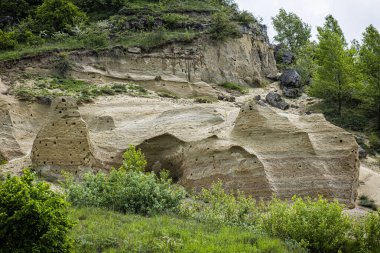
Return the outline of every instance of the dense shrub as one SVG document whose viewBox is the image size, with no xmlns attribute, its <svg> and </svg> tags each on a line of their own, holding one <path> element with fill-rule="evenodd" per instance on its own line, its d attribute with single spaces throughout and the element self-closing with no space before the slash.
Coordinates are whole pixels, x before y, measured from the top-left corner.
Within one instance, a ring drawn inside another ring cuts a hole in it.
<svg viewBox="0 0 380 253">
<path fill-rule="evenodd" d="M 377 152 L 380 152 L 380 139 L 378 135 L 379 134 L 373 133 L 372 133 L 369 138 L 369 142 L 371 149 L 372 149 Z"/>
<path fill-rule="evenodd" d="M 67 204 L 62 196 L 50 190 L 48 183 L 35 183 L 33 174 L 29 170 L 25 170 L 23 176 L 19 177 L 12 177 L 8 176 L 5 181 L 0 181 L 0 252 L 17 252 L 21 253 L 38 252 L 69 252 L 72 242 L 68 239 L 67 234 L 72 225 L 71 221 L 68 219 Z"/>
<path fill-rule="evenodd" d="M 369 214 L 364 220 L 361 226 L 360 227 L 360 231 L 358 235 L 357 239 L 359 242 L 361 252 L 365 252 L 378 253 L 380 249 L 380 211 L 376 212 L 374 212 Z"/>
<path fill-rule="evenodd" d="M 211 38 L 215 40 L 225 40 L 229 38 L 241 37 L 241 34 L 238 27 L 236 23 L 234 23 L 231 19 L 230 13 L 227 11 L 222 10 L 224 11 L 219 11 L 215 13 L 212 17 L 211 29 L 210 30 Z"/>
<path fill-rule="evenodd" d="M 236 196 L 232 193 L 227 193 L 223 190 L 221 181 L 212 185 L 210 189 L 202 189 L 202 192 L 193 194 L 194 201 L 188 201 L 183 203 L 180 208 L 180 213 L 185 216 L 194 218 L 200 221 L 229 225 L 250 226 L 254 225 L 257 221 L 259 213 L 254 200 L 250 197 L 245 196 L 242 192 L 237 192 Z"/>
<path fill-rule="evenodd" d="M 299 197 L 293 197 L 292 200 L 294 203 L 290 205 L 284 201 L 274 198 L 265 209 L 261 219 L 261 227 L 272 236 L 279 237 L 285 239 L 292 239 L 314 252 L 338 252 L 346 244 L 347 240 L 346 235 L 351 227 L 350 219 L 342 213 L 343 207 L 337 202 L 331 203 L 321 197 L 316 202 L 309 198 L 303 199 Z"/>
<path fill-rule="evenodd" d="M 256 18 L 253 15 L 253 14 L 247 11 L 241 11 L 243 12 L 238 12 L 234 19 L 235 20 L 240 23 L 246 25 L 248 25 L 256 22 Z"/>
<path fill-rule="evenodd" d="M 0 50 L 13 49 L 16 47 L 17 43 L 16 37 L 14 32 L 8 32 L 1 30 L 0 31 Z"/>
<path fill-rule="evenodd" d="M 90 173 L 86 174 L 81 182 L 74 182 L 72 178 L 67 178 L 65 184 L 68 200 L 72 202 L 75 206 L 89 206 L 102 207 L 126 213 L 134 213 L 138 214 L 149 215 L 167 211 L 175 211 L 184 195 L 184 191 L 178 185 L 173 185 L 171 180 L 168 177 L 168 173 L 162 172 L 158 178 L 153 172 L 147 173 L 143 172 L 146 162 L 140 151 L 136 151 L 134 147 L 130 147 L 124 155 L 123 167 L 117 170 L 113 168 L 108 175 L 102 173 L 92 174 Z"/>
<path fill-rule="evenodd" d="M 73 26 L 81 20 L 84 20 L 86 17 L 85 13 L 81 12 L 71 1 L 67 0 L 44 0 L 43 4 L 37 8 L 36 13 L 36 19 L 40 26 L 48 32 L 52 32 L 63 31 L 63 30 Z"/>
</svg>

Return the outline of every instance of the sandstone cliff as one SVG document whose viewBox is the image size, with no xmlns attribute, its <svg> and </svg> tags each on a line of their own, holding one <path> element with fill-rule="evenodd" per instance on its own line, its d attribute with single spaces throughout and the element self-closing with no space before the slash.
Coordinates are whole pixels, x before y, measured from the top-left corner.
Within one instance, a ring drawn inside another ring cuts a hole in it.
<svg viewBox="0 0 380 253">
<path fill-rule="evenodd" d="M 221 91 L 216 84 L 230 82 L 255 87 L 263 83 L 266 75 L 277 73 L 272 50 L 265 40 L 246 33 L 241 39 L 220 43 L 208 44 L 200 39 L 191 44 L 175 43 L 146 52 L 138 48 L 126 49 L 117 47 L 111 50 L 74 52 L 67 54 L 73 66 L 67 76 L 89 81 L 100 87 L 110 82 L 126 83 L 132 81 L 151 91 L 172 93 L 184 99 L 166 99 L 153 95 L 144 98 L 125 95 L 99 97 L 92 103 L 79 106 L 68 97 L 56 98 L 51 105 L 21 102 L 8 95 L 0 95 L 0 135 L 1 139 L 0 154 L 10 162 L 2 167 L 2 172 L 16 172 L 26 166 L 33 166 L 35 170 L 52 180 L 58 179 L 61 169 L 77 173 L 90 170 L 108 169 L 121 164 L 121 156 L 129 144 L 137 145 L 145 152 L 151 170 L 169 169 L 174 180 L 189 188 L 208 187 L 214 180 L 223 179 L 225 189 L 241 190 L 255 197 L 268 199 L 274 194 L 283 198 L 288 198 L 295 194 L 303 196 L 314 196 L 321 194 L 329 198 L 335 198 L 346 204 L 353 204 L 357 194 L 359 168 L 357 143 L 350 134 L 330 124 L 320 115 L 291 114 L 253 101 L 253 93 L 238 99 L 238 104 L 222 101 L 211 104 L 198 104 L 188 98 L 199 96 L 217 97 Z M 15 85 L 26 85 L 34 80 L 19 82 L 13 74 L 17 71 L 34 75 L 50 75 L 56 54 L 50 54 L 0 64 L 3 69 L 7 68 L 0 84 L 0 90 Z"/>
</svg>

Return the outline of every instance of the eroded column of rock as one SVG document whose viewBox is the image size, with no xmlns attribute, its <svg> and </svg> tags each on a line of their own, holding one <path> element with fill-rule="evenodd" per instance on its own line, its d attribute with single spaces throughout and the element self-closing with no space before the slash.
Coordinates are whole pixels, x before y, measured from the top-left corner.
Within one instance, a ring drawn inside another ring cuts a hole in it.
<svg viewBox="0 0 380 253">
<path fill-rule="evenodd" d="M 290 198 L 294 195 L 305 196 L 316 196 L 320 195 L 332 199 L 336 199 L 348 205 L 353 205 L 357 194 L 359 170 L 358 147 L 353 136 L 347 132 L 327 122 L 322 115 L 299 116 L 286 114 L 282 116 L 274 112 L 269 108 L 250 104 L 243 107 L 236 121 L 235 127 L 230 137 L 248 150 L 254 150 L 263 164 L 268 179 L 277 196 L 284 198 Z"/>
<path fill-rule="evenodd" d="M 12 118 L 10 107 L 13 106 L 5 101 L 0 100 L 0 159 L 10 160 L 25 155 L 22 151 L 19 144 L 16 139 L 14 135 L 14 128 Z"/>
<path fill-rule="evenodd" d="M 93 149 L 89 137 L 87 126 L 81 117 L 74 99 L 67 97 L 62 97 L 52 103 L 51 119 L 39 132 L 34 142 L 31 155 L 34 166 L 38 167 L 41 166 L 48 166 L 56 168 L 72 170 L 80 166 L 85 167 L 90 167 L 94 164 Z"/>
</svg>

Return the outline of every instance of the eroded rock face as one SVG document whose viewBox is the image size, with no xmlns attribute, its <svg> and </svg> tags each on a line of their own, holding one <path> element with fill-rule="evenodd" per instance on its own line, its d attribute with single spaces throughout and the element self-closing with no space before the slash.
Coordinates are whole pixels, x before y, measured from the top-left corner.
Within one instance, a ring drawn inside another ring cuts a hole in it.
<svg viewBox="0 0 380 253">
<path fill-rule="evenodd" d="M 163 169 L 168 169 L 175 180 L 189 189 L 194 188 L 207 187 L 220 178 L 224 183 L 224 187 L 229 190 L 241 190 L 255 197 L 268 199 L 274 194 L 283 198 L 289 198 L 295 194 L 302 196 L 315 196 L 321 194 L 329 198 L 335 198 L 346 204 L 353 204 L 357 194 L 359 166 L 358 147 L 352 135 L 326 121 L 322 115 L 309 115 L 301 116 L 258 105 L 255 101 L 240 108 L 229 102 L 202 105 L 178 101 L 149 98 L 137 98 L 125 96 L 99 98 L 94 104 L 84 105 L 78 108 L 71 100 L 54 101 L 49 112 L 24 118 L 24 124 L 32 126 L 30 131 L 36 133 L 34 143 L 23 142 L 18 127 L 14 128 L 14 141 L 21 144 L 22 150 L 30 150 L 32 163 L 38 168 L 42 175 L 52 180 L 56 179 L 62 169 L 74 172 L 120 167 L 122 154 L 130 144 L 136 145 L 142 149 L 148 160 L 149 168 L 157 172 Z M 32 122 L 43 122 L 34 129 Z M 15 163 L 11 159 L 9 166 Z"/>
<path fill-rule="evenodd" d="M 75 168 L 82 166 L 90 167 L 94 164 L 93 151 L 92 145 L 90 140 L 86 123 L 82 119 L 75 101 L 74 99 L 67 97 L 59 98 L 53 102 L 50 118 L 51 119 L 38 133 L 32 147 L 31 158 L 34 166 L 38 167 L 45 166 L 61 167 L 62 169 Z"/>
</svg>

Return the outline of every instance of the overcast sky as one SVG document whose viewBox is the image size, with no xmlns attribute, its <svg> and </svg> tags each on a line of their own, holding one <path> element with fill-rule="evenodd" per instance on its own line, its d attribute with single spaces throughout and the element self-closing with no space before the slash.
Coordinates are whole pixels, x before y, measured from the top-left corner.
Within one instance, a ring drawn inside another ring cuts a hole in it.
<svg viewBox="0 0 380 253">
<path fill-rule="evenodd" d="M 271 22 L 271 17 L 275 16 L 280 8 L 284 8 L 288 12 L 293 12 L 302 18 L 303 21 L 311 25 L 313 30 L 312 31 L 315 39 L 316 27 L 323 25 L 324 19 L 328 14 L 332 14 L 338 21 L 346 37 L 347 41 L 351 41 L 354 38 L 361 41 L 363 31 L 369 24 L 373 24 L 380 31 L 380 0 L 235 0 L 241 10 L 247 10 L 251 12 L 256 16 L 262 17 L 264 22 L 268 27 L 269 38 L 272 40 L 274 33 Z"/>
</svg>

